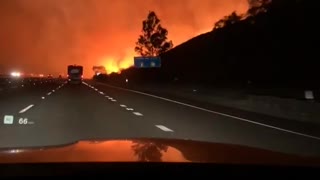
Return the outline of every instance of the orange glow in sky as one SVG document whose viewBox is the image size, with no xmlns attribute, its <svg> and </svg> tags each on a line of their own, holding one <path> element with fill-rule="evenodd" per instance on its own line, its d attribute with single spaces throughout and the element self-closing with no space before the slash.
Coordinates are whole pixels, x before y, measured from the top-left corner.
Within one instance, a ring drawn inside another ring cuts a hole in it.
<svg viewBox="0 0 320 180">
<path fill-rule="evenodd" d="M 89 77 L 93 76 L 92 66 L 105 65 L 108 72 L 117 71 L 122 68 L 126 68 L 133 64 L 134 50 L 135 43 L 141 31 L 142 22 L 150 10 L 154 10 L 161 20 L 161 24 L 169 31 L 168 39 L 172 40 L 175 46 L 197 35 L 210 31 L 216 21 L 233 11 L 244 13 L 248 7 L 247 0 L 132 0 L 14 0 L 0 0 L 0 7 L 0 73 L 7 72 L 18 69 L 25 73 L 61 74 L 66 73 L 66 67 L 70 64 L 84 65 L 84 76 Z"/>
</svg>

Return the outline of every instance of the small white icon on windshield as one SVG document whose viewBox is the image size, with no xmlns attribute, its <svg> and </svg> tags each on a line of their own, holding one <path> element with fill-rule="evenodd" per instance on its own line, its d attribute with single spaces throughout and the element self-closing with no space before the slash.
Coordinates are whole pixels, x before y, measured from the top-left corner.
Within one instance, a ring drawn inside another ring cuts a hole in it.
<svg viewBox="0 0 320 180">
<path fill-rule="evenodd" d="M 4 118 L 4 122 L 3 120 L 4 124 L 13 124 L 14 116 L 10 115 L 5 115 Z"/>
</svg>

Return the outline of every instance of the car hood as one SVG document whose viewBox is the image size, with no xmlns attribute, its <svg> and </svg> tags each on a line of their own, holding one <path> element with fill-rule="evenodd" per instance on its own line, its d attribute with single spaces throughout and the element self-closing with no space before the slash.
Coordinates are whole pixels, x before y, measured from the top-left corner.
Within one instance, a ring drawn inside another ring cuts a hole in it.
<svg viewBox="0 0 320 180">
<path fill-rule="evenodd" d="M 93 141 L 89 140 L 72 143 L 67 145 L 51 147 L 27 148 L 4 149 L 0 150 L 0 163 L 30 163 L 53 162 L 137 162 L 141 161 L 146 162 L 200 162 L 226 164 L 252 164 L 275 165 L 293 165 L 320 166 L 320 158 L 306 157 L 296 155 L 280 153 L 266 150 L 243 146 L 226 144 L 201 142 L 186 140 L 156 139 L 126 139 L 124 140 L 105 140 Z"/>
</svg>

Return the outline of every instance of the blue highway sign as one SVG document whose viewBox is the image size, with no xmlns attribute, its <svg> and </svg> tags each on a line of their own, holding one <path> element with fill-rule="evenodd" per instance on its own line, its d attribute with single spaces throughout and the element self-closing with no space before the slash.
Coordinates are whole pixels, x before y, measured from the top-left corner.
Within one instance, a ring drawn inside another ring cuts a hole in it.
<svg viewBox="0 0 320 180">
<path fill-rule="evenodd" d="M 161 67 L 161 58 L 159 57 L 134 57 L 134 66 L 137 68 L 157 68 Z"/>
</svg>

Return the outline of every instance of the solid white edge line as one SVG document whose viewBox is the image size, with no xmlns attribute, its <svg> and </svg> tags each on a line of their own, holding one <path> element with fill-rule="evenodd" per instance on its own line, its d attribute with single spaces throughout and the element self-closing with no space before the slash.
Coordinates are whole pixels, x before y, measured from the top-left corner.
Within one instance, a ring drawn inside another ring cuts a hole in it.
<svg viewBox="0 0 320 180">
<path fill-rule="evenodd" d="M 24 113 L 25 112 L 34 106 L 32 103 L 31 105 L 30 105 L 23 109 L 18 112 L 20 113 Z"/>
<path fill-rule="evenodd" d="M 159 125 L 155 125 L 156 127 L 166 132 L 175 132 L 173 130 L 166 127 L 167 126 Z"/>
<path fill-rule="evenodd" d="M 207 109 L 196 106 L 190 104 L 184 103 L 166 98 L 150 94 L 138 91 L 132 90 L 114 86 L 107 84 L 101 83 L 97 83 L 99 84 L 113 88 L 114 88 L 135 93 L 143 95 L 148 96 L 166 101 L 189 107 L 200 110 L 215 114 L 216 114 L 227 117 L 232 118 L 239 120 L 257 125 L 281 131 L 293 134 L 318 140 L 320 140 L 320 137 L 310 135 L 282 128 L 262 123 L 257 122 L 247 119 L 231 115 L 230 115 Z"/>
</svg>

